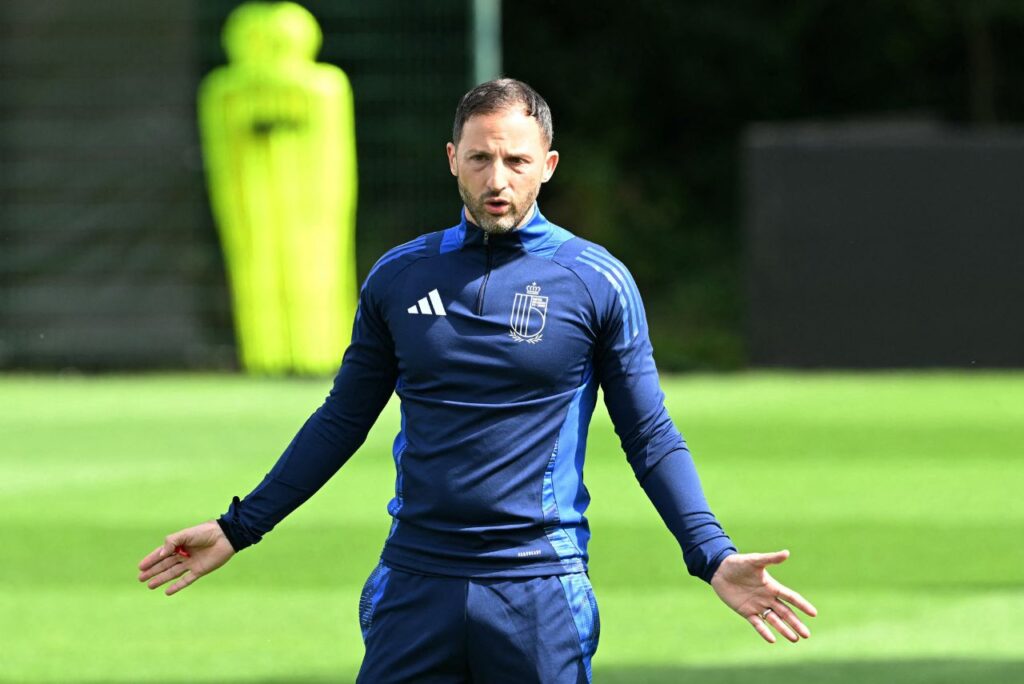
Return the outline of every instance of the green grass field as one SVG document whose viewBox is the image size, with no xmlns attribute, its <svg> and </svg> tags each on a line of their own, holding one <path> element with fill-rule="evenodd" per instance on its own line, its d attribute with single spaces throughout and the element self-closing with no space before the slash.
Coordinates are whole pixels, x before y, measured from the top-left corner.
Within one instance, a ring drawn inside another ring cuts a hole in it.
<svg viewBox="0 0 1024 684">
<path fill-rule="evenodd" d="M 743 620 L 721 605 L 707 586 L 686 574 L 678 548 L 635 482 L 602 407 L 595 416 L 585 477 L 592 494 L 591 573 L 602 616 L 602 636 L 594 664 L 596 682 L 787 682 L 1024 682 L 1024 374 L 930 374 L 747 374 L 666 378 L 669 409 L 689 441 L 713 508 L 742 550 L 792 549 L 792 558 L 774 574 L 814 602 L 822 615 L 811 622 L 812 640 L 766 645 Z M 14 682 L 341 682 L 353 680 L 362 651 L 356 616 L 359 588 L 375 562 L 390 522 L 384 509 L 394 486 L 389 444 L 397 428 L 396 405 L 391 405 L 360 452 L 326 487 L 261 543 L 176 597 L 168 598 L 136 582 L 136 563 L 170 531 L 213 517 L 257 483 L 329 386 L 327 381 L 257 380 L 234 376 L 46 377 L 0 376 L 0 680 Z"/>
</svg>

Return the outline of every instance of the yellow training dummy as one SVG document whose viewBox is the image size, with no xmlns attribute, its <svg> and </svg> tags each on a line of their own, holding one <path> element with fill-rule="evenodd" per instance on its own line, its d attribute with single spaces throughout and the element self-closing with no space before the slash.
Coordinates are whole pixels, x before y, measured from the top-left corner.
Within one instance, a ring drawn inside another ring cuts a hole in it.
<svg viewBox="0 0 1024 684">
<path fill-rule="evenodd" d="M 220 233 L 233 300 L 234 318 L 242 366 L 250 372 L 324 374 L 335 372 L 347 343 L 356 301 L 354 243 L 357 180 L 352 90 L 341 69 L 314 61 L 323 37 L 313 15 L 294 3 L 244 3 L 230 14 L 222 35 L 230 65 L 216 69 L 204 79 L 199 91 L 199 118 L 211 203 Z"/>
</svg>

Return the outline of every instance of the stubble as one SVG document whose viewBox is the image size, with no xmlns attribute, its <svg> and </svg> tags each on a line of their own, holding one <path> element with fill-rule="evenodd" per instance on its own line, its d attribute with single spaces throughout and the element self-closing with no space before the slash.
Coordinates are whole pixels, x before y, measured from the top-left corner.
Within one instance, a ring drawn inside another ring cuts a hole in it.
<svg viewBox="0 0 1024 684">
<path fill-rule="evenodd" d="M 515 230 L 523 220 L 532 207 L 539 192 L 539 187 L 532 190 L 521 204 L 513 200 L 509 200 L 509 212 L 502 216 L 493 216 L 488 213 L 485 206 L 485 201 L 501 195 L 494 193 L 485 193 L 479 197 L 473 197 L 469 191 L 463 184 L 461 179 L 456 179 L 460 196 L 468 212 L 474 223 L 487 233 L 501 234 Z"/>
</svg>

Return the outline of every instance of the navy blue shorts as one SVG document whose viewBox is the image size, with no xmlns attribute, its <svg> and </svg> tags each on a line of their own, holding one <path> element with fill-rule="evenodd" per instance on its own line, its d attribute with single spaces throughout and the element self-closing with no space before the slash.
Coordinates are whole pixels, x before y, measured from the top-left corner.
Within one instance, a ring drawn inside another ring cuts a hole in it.
<svg viewBox="0 0 1024 684">
<path fill-rule="evenodd" d="M 597 647 L 600 628 L 598 612 L 591 585 L 585 573 L 529 578 L 477 579 L 418 575 L 396 570 L 381 564 L 372 572 L 361 594 L 359 615 L 366 651 L 357 681 L 362 684 L 459 682 L 573 684 L 591 682 L 591 659 Z"/>
</svg>

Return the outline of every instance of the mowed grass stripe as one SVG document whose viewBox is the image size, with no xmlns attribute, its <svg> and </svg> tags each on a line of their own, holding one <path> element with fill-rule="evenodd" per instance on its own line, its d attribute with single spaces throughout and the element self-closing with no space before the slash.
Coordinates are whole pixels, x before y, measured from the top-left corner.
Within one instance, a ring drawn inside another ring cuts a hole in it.
<svg viewBox="0 0 1024 684">
<path fill-rule="evenodd" d="M 1021 447 L 1024 442 L 1024 374 L 889 373 L 871 374 L 753 373 L 666 378 L 667 405 L 692 447 L 714 510 L 745 551 L 790 547 L 794 556 L 774 574 L 806 593 L 822 611 L 810 642 L 769 647 L 682 567 L 681 554 L 634 480 L 601 406 L 591 431 L 586 481 L 593 495 L 591 569 L 604 623 L 595 663 L 597 682 L 858 681 L 1013 681 L 1020 676 L 1024 577 Z M 60 378 L 7 376 L 0 380 L 0 494 L 2 498 L 0 586 L 1 681 L 225 681 L 306 682 L 351 680 L 362 652 L 355 615 L 358 591 L 387 533 L 385 506 L 394 489 L 390 449 L 399 419 L 392 403 L 351 464 L 262 543 L 171 600 L 136 584 L 134 564 L 169 531 L 219 514 L 231 497 L 253 488 L 330 387 L 328 381 L 258 380 L 235 375 Z M 186 675 L 162 666 L 174 661 L 191 663 Z"/>
<path fill-rule="evenodd" d="M 212 586 L 199 581 L 177 600 L 155 601 L 160 597 L 120 590 L 49 589 L 29 594 L 0 593 L 0 605 L 5 609 L 4 662 L 1 682 L 286 682 L 353 680 L 363 650 L 356 617 L 359 586 L 340 584 L 309 590 L 304 588 L 267 591 L 262 587 Z"/>
</svg>

